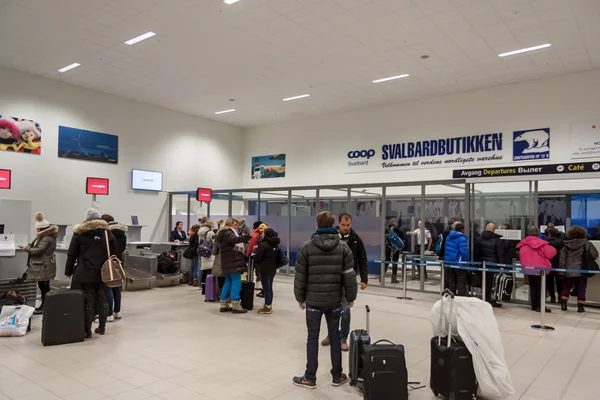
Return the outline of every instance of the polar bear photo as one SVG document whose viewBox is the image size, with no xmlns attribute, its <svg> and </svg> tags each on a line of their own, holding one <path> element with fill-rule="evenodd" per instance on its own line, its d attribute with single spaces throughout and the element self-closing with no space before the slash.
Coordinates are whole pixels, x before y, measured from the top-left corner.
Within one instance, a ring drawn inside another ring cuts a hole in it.
<svg viewBox="0 0 600 400">
<path fill-rule="evenodd" d="M 528 131 L 521 134 L 514 139 L 515 144 L 517 142 L 526 141 L 528 144 L 527 148 L 523 150 L 523 154 L 549 152 L 549 134 L 544 130 L 535 130 L 533 131 Z"/>
</svg>

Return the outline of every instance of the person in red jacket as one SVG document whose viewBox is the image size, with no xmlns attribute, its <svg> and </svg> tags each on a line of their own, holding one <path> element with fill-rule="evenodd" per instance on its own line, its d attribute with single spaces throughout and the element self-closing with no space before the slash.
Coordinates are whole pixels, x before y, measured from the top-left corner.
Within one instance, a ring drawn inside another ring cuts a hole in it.
<svg viewBox="0 0 600 400">
<path fill-rule="evenodd" d="M 248 249 L 247 255 L 246 255 L 250 263 L 253 262 L 253 256 L 261 238 L 261 236 L 265 229 L 269 229 L 267 225 L 261 221 L 257 221 L 253 224 L 253 228 L 251 232 L 251 238 Z M 256 297 L 263 298 L 264 296 L 264 292 L 262 286 L 260 272 L 257 268 L 256 270 L 256 287 L 259 291 Z"/>
</svg>

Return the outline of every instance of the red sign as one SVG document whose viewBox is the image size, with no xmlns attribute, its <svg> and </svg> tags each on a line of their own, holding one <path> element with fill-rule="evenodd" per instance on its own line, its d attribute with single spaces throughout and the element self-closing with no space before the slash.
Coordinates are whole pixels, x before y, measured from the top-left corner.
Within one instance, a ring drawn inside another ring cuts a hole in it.
<svg viewBox="0 0 600 400">
<path fill-rule="evenodd" d="M 197 201 L 205 202 L 208 203 L 212 201 L 212 189 L 204 188 L 198 188 L 196 193 L 196 197 Z"/>
<path fill-rule="evenodd" d="M 95 178 L 87 177 L 86 194 L 99 195 L 109 195 L 109 180 L 105 178 Z"/>
<path fill-rule="evenodd" d="M 1 169 L 0 172 L 0 189 L 10 189 L 11 187 L 11 170 L 7 170 Z"/>
</svg>

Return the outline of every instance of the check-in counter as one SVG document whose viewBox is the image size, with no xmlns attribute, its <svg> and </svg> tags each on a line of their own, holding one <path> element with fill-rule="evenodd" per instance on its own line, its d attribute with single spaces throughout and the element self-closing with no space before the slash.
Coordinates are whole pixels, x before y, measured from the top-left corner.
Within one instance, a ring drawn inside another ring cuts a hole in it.
<svg viewBox="0 0 600 400">
<path fill-rule="evenodd" d="M 0 280 L 9 279 L 15 279 L 22 276 L 22 275 L 27 269 L 28 254 L 21 249 L 16 249 L 14 256 L 6 256 L 0 257 Z M 64 274 L 67 257 L 67 249 L 63 248 L 57 248 L 55 252 L 56 266 L 57 268 L 55 281 L 69 281 Z"/>
</svg>

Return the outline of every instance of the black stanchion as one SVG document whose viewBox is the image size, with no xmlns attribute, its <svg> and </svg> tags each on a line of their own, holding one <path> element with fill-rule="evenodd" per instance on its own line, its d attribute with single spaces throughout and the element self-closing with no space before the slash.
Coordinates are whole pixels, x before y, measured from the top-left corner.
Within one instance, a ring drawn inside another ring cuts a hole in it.
<svg viewBox="0 0 600 400">
<path fill-rule="evenodd" d="M 545 324 L 546 302 L 546 272 L 543 268 L 540 271 L 541 277 L 540 275 L 541 281 L 541 291 L 540 298 L 541 296 L 540 307 L 541 321 L 539 325 L 534 325 L 530 326 L 535 330 L 542 331 L 553 331 L 556 329 L 553 327 Z"/>
</svg>

